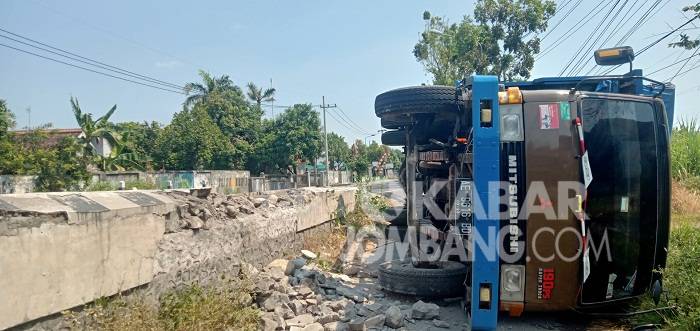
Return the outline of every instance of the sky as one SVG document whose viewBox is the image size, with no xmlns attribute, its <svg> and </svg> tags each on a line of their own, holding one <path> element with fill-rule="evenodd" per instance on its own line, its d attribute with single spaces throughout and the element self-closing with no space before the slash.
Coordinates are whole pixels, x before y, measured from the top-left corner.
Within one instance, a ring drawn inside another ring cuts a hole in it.
<svg viewBox="0 0 700 331">
<path fill-rule="evenodd" d="M 75 0 L 0 0 L 0 28 L 117 67 L 179 85 L 200 81 L 197 73 L 200 68 L 216 76 L 227 74 L 239 86 L 252 82 L 260 86 L 277 88 L 276 105 L 303 103 L 320 104 L 324 95 L 326 102 L 339 106 L 329 110 L 328 130 L 342 134 L 348 143 L 356 139 L 379 139 L 379 135 L 368 137 L 381 128 L 373 110 L 375 95 L 394 88 L 430 82 L 430 78 L 413 56 L 412 50 L 424 28 L 422 13 L 426 10 L 455 22 L 473 11 L 474 1 L 438 0 L 343 1 L 298 0 L 294 1 L 142 1 L 128 0 L 115 2 Z M 181 110 L 184 96 L 106 77 L 0 47 L 0 96 L 16 114 L 18 127 L 51 123 L 58 128 L 76 127 L 69 101 L 71 96 L 78 98 L 84 111 L 100 116 L 116 103 L 118 107 L 112 121 L 156 121 L 167 124 L 175 112 Z M 556 76 L 577 51 L 580 44 L 594 32 L 598 21 L 610 10 L 604 9 L 582 27 L 572 30 L 572 35 L 536 62 L 532 77 Z M 660 10 L 625 43 L 639 49 L 686 21 L 680 9 L 696 0 L 648 0 L 646 4 L 661 1 Z M 696 99 L 700 94 L 700 68 L 673 80 L 677 87 L 676 119 L 697 117 Z M 637 58 L 633 66 L 650 72 L 689 56 L 693 53 L 667 47 L 670 37 Z M 543 40 L 543 48 L 549 47 L 576 22 L 597 7 L 601 1 L 585 1 Z M 681 63 L 649 77 L 661 80 L 669 78 L 681 67 Z M 28 50 L 32 48 L 1 37 L 0 43 Z M 549 22 L 553 28 L 565 16 L 567 6 Z M 343 126 L 342 115 L 347 115 L 359 128 Z M 688 33 L 695 38 L 700 34 L 700 29 L 688 24 Z M 699 56 L 690 60 L 684 70 L 700 64 Z M 634 23 L 634 18 L 619 29 L 618 37 Z M 611 46 L 620 38 L 613 36 L 605 46 Z M 273 116 L 268 106 L 266 116 Z"/>
</svg>

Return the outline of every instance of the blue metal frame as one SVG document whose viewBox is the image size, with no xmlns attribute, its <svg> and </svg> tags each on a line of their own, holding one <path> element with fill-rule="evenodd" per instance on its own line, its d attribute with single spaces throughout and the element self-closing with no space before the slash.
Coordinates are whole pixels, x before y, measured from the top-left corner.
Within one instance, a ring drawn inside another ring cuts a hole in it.
<svg viewBox="0 0 700 331">
<path fill-rule="evenodd" d="M 466 84 L 471 91 L 473 133 L 474 181 L 474 186 L 484 213 L 476 212 L 474 216 L 474 226 L 473 237 L 483 238 L 485 248 L 475 244 L 477 240 L 473 240 L 472 248 L 473 256 L 472 269 L 471 322 L 472 330 L 496 330 L 499 306 L 499 280 L 498 233 L 500 222 L 497 212 L 492 215 L 488 212 L 489 201 L 499 198 L 497 186 L 489 185 L 490 182 L 498 182 L 500 178 L 500 129 L 498 93 L 498 80 L 496 76 L 472 76 Z M 485 100 L 490 100 L 492 110 L 490 127 L 482 126 L 480 116 L 481 103 Z M 488 308 L 480 307 L 480 288 L 485 285 L 491 287 L 491 300 Z M 492 191 L 490 186 L 494 186 Z"/>
<path fill-rule="evenodd" d="M 571 77 L 546 77 L 535 79 L 531 81 L 513 82 L 505 82 L 505 87 L 516 86 L 524 90 L 563 89 L 565 90 L 570 89 L 583 80 L 590 78 L 592 76 L 575 76 Z M 612 77 L 607 81 L 602 81 L 595 85 L 594 91 L 600 92 L 619 93 L 626 93 L 634 95 L 647 96 L 655 96 L 658 92 L 657 87 L 650 85 L 645 85 L 641 79 L 637 79 L 633 80 L 633 88 L 628 88 L 623 91 L 620 90 L 620 80 Z M 664 91 L 660 97 L 663 99 L 665 106 L 669 123 L 673 123 L 674 116 L 675 96 L 675 84 L 667 83 Z M 623 76 L 643 76 L 643 70 L 639 69 L 634 69 Z M 592 91 L 591 87 L 583 88 Z"/>
</svg>

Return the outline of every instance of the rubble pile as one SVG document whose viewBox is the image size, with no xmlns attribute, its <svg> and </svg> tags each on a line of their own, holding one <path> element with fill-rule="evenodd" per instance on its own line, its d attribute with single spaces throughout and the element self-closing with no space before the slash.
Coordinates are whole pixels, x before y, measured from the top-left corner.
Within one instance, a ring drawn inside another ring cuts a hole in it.
<svg viewBox="0 0 700 331">
<path fill-rule="evenodd" d="M 224 195 L 213 192 L 209 193 L 203 198 L 183 191 L 174 190 L 162 193 L 178 203 L 177 208 L 177 217 L 173 217 L 166 228 L 166 232 L 174 232 L 184 229 L 201 230 L 208 230 L 214 227 L 248 215 L 259 214 L 267 219 L 271 210 L 278 208 L 285 208 L 309 203 L 315 193 L 303 190 L 290 189 L 277 191 L 273 194 L 247 195 Z"/>
<path fill-rule="evenodd" d="M 338 274 L 321 270 L 307 254 L 303 254 L 299 257 L 291 260 L 276 259 L 260 271 L 254 270 L 250 276 L 254 284 L 255 303 L 263 311 L 261 330 L 320 331 L 401 330 L 425 330 L 429 329 L 444 330 L 448 329 L 459 330 L 467 328 L 462 321 L 450 321 L 441 320 L 441 307 L 436 304 L 419 301 L 412 304 L 409 298 L 392 298 L 376 286 L 373 278 L 356 278 L 343 274 Z"/>
</svg>

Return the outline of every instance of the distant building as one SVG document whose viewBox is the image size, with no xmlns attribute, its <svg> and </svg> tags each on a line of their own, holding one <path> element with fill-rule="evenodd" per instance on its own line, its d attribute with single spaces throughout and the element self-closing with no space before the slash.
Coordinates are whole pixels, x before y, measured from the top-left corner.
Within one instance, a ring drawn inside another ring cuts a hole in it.
<svg viewBox="0 0 700 331">
<path fill-rule="evenodd" d="M 81 138 L 85 136 L 81 128 L 69 128 L 67 129 L 39 129 L 38 131 L 44 134 L 47 138 L 41 142 L 42 147 L 48 148 L 56 145 L 63 139 L 67 137 Z M 98 137 L 91 142 L 96 154 L 105 157 L 110 156 L 112 149 L 111 143 L 106 139 Z M 16 138 L 22 138 L 35 131 L 20 130 L 12 131 L 12 133 Z"/>
</svg>

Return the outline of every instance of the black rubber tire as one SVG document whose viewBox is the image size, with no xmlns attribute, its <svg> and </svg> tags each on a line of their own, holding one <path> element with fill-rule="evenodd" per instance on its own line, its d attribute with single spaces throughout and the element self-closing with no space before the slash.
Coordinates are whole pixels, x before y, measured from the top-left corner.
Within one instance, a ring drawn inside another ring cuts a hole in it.
<svg viewBox="0 0 700 331">
<path fill-rule="evenodd" d="M 403 130 L 387 131 L 381 134 L 381 140 L 382 144 L 389 146 L 405 146 L 405 138 L 406 132 L 402 129 Z"/>
<path fill-rule="evenodd" d="M 468 270 L 467 266 L 461 263 L 452 261 L 439 262 L 440 268 L 431 269 L 423 268 L 415 268 L 410 261 L 401 262 L 403 261 L 394 260 L 380 264 L 378 271 L 378 277 L 379 285 L 388 291 L 403 294 L 421 297 L 442 298 L 460 297 L 464 295 L 466 289 L 464 285 Z"/>
<path fill-rule="evenodd" d="M 450 86 L 417 86 L 401 88 L 385 92 L 377 96 L 375 100 L 375 114 L 379 117 L 384 117 L 388 115 L 419 114 L 426 114 L 446 112 L 458 112 L 458 103 L 464 102 L 461 93 L 457 93 L 457 88 Z"/>
<path fill-rule="evenodd" d="M 407 118 L 405 121 L 401 121 L 401 117 L 390 116 L 392 117 L 382 117 L 381 120 L 381 126 L 386 129 L 393 130 L 402 128 L 410 124 L 409 120 Z"/>
</svg>

